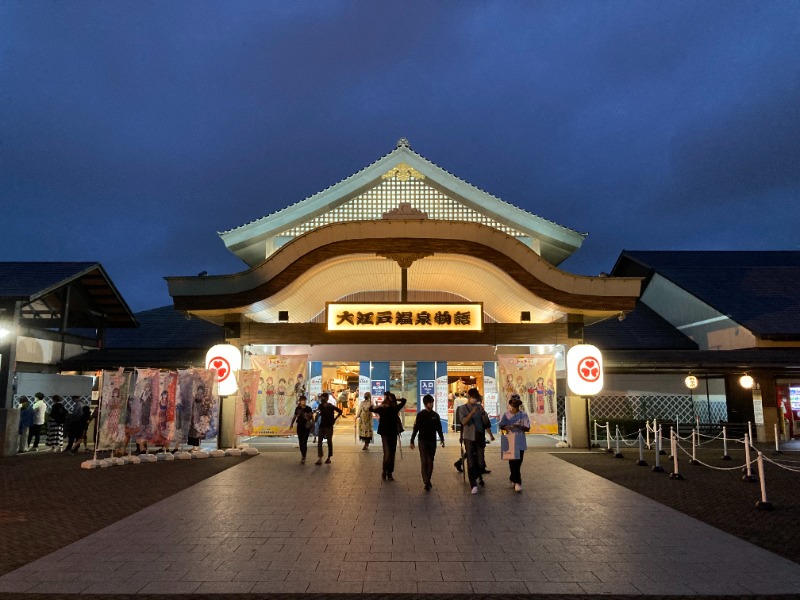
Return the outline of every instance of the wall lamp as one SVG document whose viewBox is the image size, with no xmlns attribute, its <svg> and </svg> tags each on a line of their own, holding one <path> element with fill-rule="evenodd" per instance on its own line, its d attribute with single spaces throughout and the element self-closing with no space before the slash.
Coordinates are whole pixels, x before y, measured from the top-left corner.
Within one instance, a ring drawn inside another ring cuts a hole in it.
<svg viewBox="0 0 800 600">
<path fill-rule="evenodd" d="M 745 389 L 752 389 L 754 385 L 754 379 L 746 373 L 740 377 L 739 382 L 741 386 Z"/>
</svg>

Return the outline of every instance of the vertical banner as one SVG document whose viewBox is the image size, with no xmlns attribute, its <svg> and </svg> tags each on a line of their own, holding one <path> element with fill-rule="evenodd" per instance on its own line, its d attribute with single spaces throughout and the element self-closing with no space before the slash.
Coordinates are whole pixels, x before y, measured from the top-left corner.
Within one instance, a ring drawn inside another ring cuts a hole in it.
<svg viewBox="0 0 800 600">
<path fill-rule="evenodd" d="M 556 386 L 555 356 L 549 355 L 498 355 L 500 391 L 504 409 L 512 393 L 518 393 L 523 403 L 521 408 L 529 415 L 532 434 L 558 434 L 557 409 L 555 400 L 556 394 Z"/>
<path fill-rule="evenodd" d="M 260 372 L 256 409 L 254 417 L 252 435 L 286 435 L 299 395 L 306 394 L 306 385 L 308 374 L 308 355 L 302 355 L 274 356 L 251 356 L 251 365 Z"/>
<path fill-rule="evenodd" d="M 160 391 L 160 373 L 159 369 L 143 368 L 137 368 L 134 390 L 128 401 L 125 428 L 127 439 L 134 438 L 137 442 L 148 441 L 151 430 L 151 418 L 155 403 L 154 398 L 158 398 Z"/>
<path fill-rule="evenodd" d="M 217 436 L 217 431 L 219 411 L 219 397 L 217 391 L 217 372 L 213 369 L 201 369 L 197 368 L 178 371 L 178 387 L 179 393 L 176 405 L 176 443 L 185 444 L 189 438 L 211 439 Z"/>
<path fill-rule="evenodd" d="M 160 372 L 159 377 L 159 397 L 158 402 L 153 403 L 150 421 L 150 428 L 146 435 L 148 440 L 158 446 L 168 448 L 173 439 L 175 432 L 176 405 L 178 376 L 177 372 Z"/>
<path fill-rule="evenodd" d="M 236 398 L 234 435 L 241 436 L 253 436 L 253 431 L 256 406 L 256 400 L 258 396 L 260 377 L 260 371 L 256 370 L 240 370 L 238 373 L 238 394 Z"/>
<path fill-rule="evenodd" d="M 124 443 L 125 437 L 125 430 L 126 410 L 130 387 L 131 374 L 121 368 L 117 371 L 104 371 L 100 402 L 100 422 L 98 426 L 98 450 L 108 450 Z"/>
</svg>

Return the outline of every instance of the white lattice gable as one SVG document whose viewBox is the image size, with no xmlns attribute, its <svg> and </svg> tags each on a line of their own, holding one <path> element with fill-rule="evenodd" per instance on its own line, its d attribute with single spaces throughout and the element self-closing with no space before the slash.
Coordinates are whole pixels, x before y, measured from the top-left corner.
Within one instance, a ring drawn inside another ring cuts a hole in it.
<svg viewBox="0 0 800 600">
<path fill-rule="evenodd" d="M 559 264 L 580 246 L 585 235 L 553 223 L 501 200 L 461 180 L 412 151 L 405 140 L 401 140 L 395 150 L 356 174 L 317 194 L 266 217 L 220 234 L 227 247 L 251 266 L 258 264 L 284 244 L 309 231 L 333 223 L 381 219 L 387 213 L 403 208 L 397 218 L 477 222 L 497 229 L 527 244 L 553 264 Z"/>
</svg>

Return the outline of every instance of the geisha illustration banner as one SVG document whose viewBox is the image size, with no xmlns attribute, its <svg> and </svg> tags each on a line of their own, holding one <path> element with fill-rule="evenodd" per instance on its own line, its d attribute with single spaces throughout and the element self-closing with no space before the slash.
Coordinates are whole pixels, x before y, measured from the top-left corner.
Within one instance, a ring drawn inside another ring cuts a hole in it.
<svg viewBox="0 0 800 600">
<path fill-rule="evenodd" d="M 150 427 L 147 436 L 152 443 L 163 447 L 168 447 L 172 441 L 175 433 L 176 406 L 178 378 L 177 372 L 160 372 L 159 377 L 159 390 L 158 402 L 153 403 L 150 420 Z"/>
<path fill-rule="evenodd" d="M 251 364 L 253 369 L 260 371 L 258 390 L 255 405 L 252 435 L 264 435 L 285 434 L 293 416 L 298 396 L 306 393 L 306 384 L 308 373 L 308 355 L 300 355 L 274 356 L 251 356 Z"/>
<path fill-rule="evenodd" d="M 253 436 L 255 406 L 258 395 L 260 374 L 260 370 L 240 370 L 237 372 L 238 392 L 236 399 L 235 414 L 235 435 Z"/>
<path fill-rule="evenodd" d="M 127 413 L 125 425 L 125 429 L 128 439 L 134 439 L 138 441 L 149 440 L 151 413 L 154 403 L 154 398 L 158 399 L 160 388 L 160 373 L 159 369 L 137 368 L 135 385 L 133 394 L 129 398 L 127 406 Z"/>
<path fill-rule="evenodd" d="M 125 426 L 127 414 L 127 408 L 131 379 L 131 373 L 120 369 L 116 371 L 104 371 L 100 402 L 100 418 L 98 428 L 98 450 L 108 450 L 123 444 L 126 438 Z"/>
<path fill-rule="evenodd" d="M 176 443 L 183 444 L 188 442 L 190 438 L 196 440 L 211 439 L 217 436 L 219 409 L 219 399 L 217 391 L 217 370 L 196 368 L 178 371 L 178 397 L 176 402 L 175 439 Z"/>
<path fill-rule="evenodd" d="M 500 408 L 504 411 L 511 394 L 518 394 L 523 403 L 521 408 L 529 415 L 532 434 L 558 434 L 556 391 L 556 380 L 555 357 L 551 355 L 498 355 L 500 393 L 504 403 Z"/>
</svg>

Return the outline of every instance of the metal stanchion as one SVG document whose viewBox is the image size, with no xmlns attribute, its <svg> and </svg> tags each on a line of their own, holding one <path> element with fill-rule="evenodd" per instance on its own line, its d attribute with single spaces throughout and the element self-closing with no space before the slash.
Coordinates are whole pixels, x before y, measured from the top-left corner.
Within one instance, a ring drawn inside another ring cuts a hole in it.
<svg viewBox="0 0 800 600">
<path fill-rule="evenodd" d="M 646 421 L 646 446 L 649 451 L 650 448 L 650 425 L 648 421 Z"/>
<path fill-rule="evenodd" d="M 648 464 L 644 459 L 644 454 L 643 437 L 641 433 L 641 429 L 639 429 L 638 436 L 639 455 L 639 459 L 636 463 L 637 466 L 647 466 Z"/>
<path fill-rule="evenodd" d="M 767 500 L 763 461 L 763 457 L 761 452 L 759 451 L 757 456 L 757 460 L 761 492 L 761 500 L 756 502 L 756 509 L 770 511 L 774 509 L 773 505 Z"/>
<path fill-rule="evenodd" d="M 657 453 L 661 455 L 665 455 L 667 453 L 663 449 L 663 438 L 662 425 L 659 425 L 658 428 L 657 449 Z"/>
<path fill-rule="evenodd" d="M 775 449 L 774 453 L 777 454 L 782 454 L 782 451 L 780 449 L 779 442 L 778 427 L 777 422 L 774 426 Z"/>
<path fill-rule="evenodd" d="M 652 469 L 653 472 L 659 473 L 663 473 L 664 471 L 663 467 L 660 464 L 660 450 L 661 430 L 659 426 L 658 436 L 656 439 L 654 444 L 655 448 L 655 465 Z"/>
<path fill-rule="evenodd" d="M 607 449 L 606 450 L 607 453 L 612 453 L 611 442 L 610 424 L 607 420 L 606 425 Z"/>
<path fill-rule="evenodd" d="M 596 418 L 593 422 L 593 427 L 594 437 L 592 445 L 592 447 L 599 447 L 598 432 L 598 426 Z"/>
<path fill-rule="evenodd" d="M 731 459 L 730 455 L 728 454 L 727 447 L 727 432 L 726 427 L 723 427 L 723 453 L 722 460 L 726 460 L 730 461 Z"/>
<path fill-rule="evenodd" d="M 696 454 L 697 436 L 699 435 L 696 429 L 692 429 L 692 457 L 690 461 L 690 465 L 699 465 L 700 463 L 696 458 Z"/>
<path fill-rule="evenodd" d="M 614 457 L 619 459 L 623 458 L 623 456 L 619 449 L 620 435 L 619 427 L 615 425 L 615 452 Z"/>
<path fill-rule="evenodd" d="M 670 475 L 670 479 L 678 480 L 682 480 L 684 479 L 683 475 L 679 472 L 678 462 L 677 447 L 677 434 L 673 431 L 671 431 L 671 447 L 673 463 L 673 471 Z"/>
<path fill-rule="evenodd" d="M 743 481 L 752 483 L 756 481 L 756 477 L 752 475 L 751 467 L 750 450 L 750 439 L 748 434 L 745 434 L 745 458 L 746 464 L 745 469 L 745 474 L 742 479 Z"/>
</svg>

